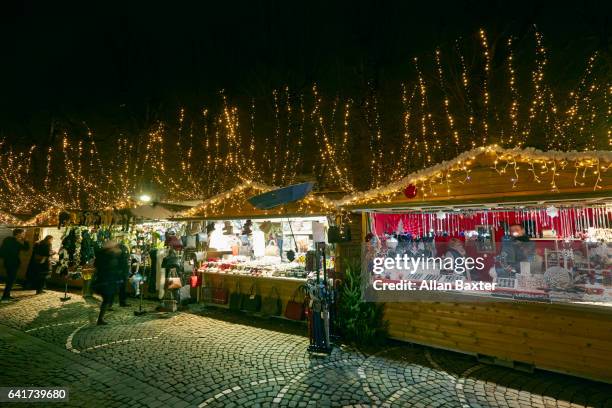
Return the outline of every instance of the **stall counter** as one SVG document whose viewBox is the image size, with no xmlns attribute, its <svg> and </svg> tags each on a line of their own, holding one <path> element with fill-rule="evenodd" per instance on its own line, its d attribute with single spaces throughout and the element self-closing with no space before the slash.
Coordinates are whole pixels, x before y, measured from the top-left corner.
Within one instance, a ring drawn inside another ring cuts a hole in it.
<svg viewBox="0 0 612 408">
<path fill-rule="evenodd" d="M 236 292 L 237 283 L 239 282 L 240 293 L 248 294 L 253 284 L 256 284 L 257 293 L 261 295 L 262 299 L 271 295 L 272 288 L 275 287 L 281 300 L 282 310 L 281 315 L 284 315 L 285 309 L 288 301 L 292 299 L 298 288 L 307 281 L 304 279 L 285 277 L 270 277 L 245 275 L 226 273 L 199 271 L 203 278 L 204 284 L 212 286 L 214 288 L 222 285 L 227 288 L 230 294 Z M 302 301 L 303 295 L 299 292 L 296 297 L 296 301 Z M 228 305 L 219 305 L 223 307 Z"/>
</svg>

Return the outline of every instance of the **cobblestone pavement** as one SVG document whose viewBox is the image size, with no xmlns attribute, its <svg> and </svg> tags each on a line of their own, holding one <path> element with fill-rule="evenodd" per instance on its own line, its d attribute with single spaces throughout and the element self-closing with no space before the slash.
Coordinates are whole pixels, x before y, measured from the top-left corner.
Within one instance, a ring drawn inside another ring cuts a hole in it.
<svg viewBox="0 0 612 408">
<path fill-rule="evenodd" d="M 612 386 L 540 371 L 529 374 L 498 367 L 479 364 L 474 358 L 454 353 L 405 344 L 393 344 L 368 353 L 346 347 L 336 348 L 330 356 L 311 355 L 306 350 L 308 343 L 303 326 L 277 319 L 267 321 L 209 308 L 169 314 L 152 313 L 139 317 L 132 315 L 133 308 L 117 308 L 108 314 L 109 326 L 94 326 L 98 303 L 73 294 L 71 300 L 60 303 L 58 292 L 49 291 L 38 297 L 27 291 L 15 291 L 16 301 L 0 304 L 0 386 L 69 386 L 71 407 L 207 407 L 268 406 L 291 407 L 313 406 L 441 407 L 612 407 Z M 147 308 L 153 311 L 153 303 L 147 303 Z"/>
</svg>

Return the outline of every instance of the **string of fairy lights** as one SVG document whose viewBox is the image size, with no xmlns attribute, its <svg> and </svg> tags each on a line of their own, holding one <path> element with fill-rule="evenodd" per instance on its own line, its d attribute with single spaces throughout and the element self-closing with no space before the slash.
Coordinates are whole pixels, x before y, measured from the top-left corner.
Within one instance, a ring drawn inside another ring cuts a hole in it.
<svg viewBox="0 0 612 408">
<path fill-rule="evenodd" d="M 355 197 L 367 191 L 371 200 L 390 185 L 396 187 L 388 196 L 389 200 L 409 175 L 436 168 L 436 164 L 482 147 L 495 156 L 491 171 L 507 177 L 509 191 L 524 183 L 526 170 L 532 182 L 549 184 L 552 191 L 558 191 L 560 174 L 572 169 L 574 186 L 599 188 L 609 165 L 595 153 L 612 147 L 612 83 L 602 72 L 603 58 L 596 52 L 585 63 L 583 72 L 569 92 L 552 85 L 548 74 L 550 62 L 544 36 L 534 29 L 530 53 L 516 51 L 518 42 L 513 36 L 500 43 L 495 56 L 487 33 L 483 28 L 470 40 L 457 40 L 450 48 L 437 47 L 431 55 L 412 57 L 412 79 L 404 81 L 397 92 L 399 110 L 386 111 L 387 100 L 371 80 L 362 99 L 353 95 L 328 97 L 317 83 L 302 91 L 285 86 L 272 90 L 267 101 L 251 99 L 244 107 L 222 90 L 216 103 L 195 113 L 181 107 L 175 120 L 154 122 L 140 134 L 97 135 L 85 122 L 80 126 L 56 124 L 53 143 L 20 149 L 0 139 L 0 210 L 4 214 L 33 214 L 60 208 L 96 209 L 126 206 L 142 192 L 155 193 L 155 199 L 169 201 L 202 200 L 250 183 L 274 186 L 290 185 L 304 179 L 316 180 L 322 190 L 342 191 Z M 471 180 L 471 159 L 412 178 L 423 198 L 450 193 Z M 592 152 L 589 157 L 571 158 L 515 155 L 488 148 L 493 144 L 501 149 L 537 145 L 544 150 Z"/>
</svg>

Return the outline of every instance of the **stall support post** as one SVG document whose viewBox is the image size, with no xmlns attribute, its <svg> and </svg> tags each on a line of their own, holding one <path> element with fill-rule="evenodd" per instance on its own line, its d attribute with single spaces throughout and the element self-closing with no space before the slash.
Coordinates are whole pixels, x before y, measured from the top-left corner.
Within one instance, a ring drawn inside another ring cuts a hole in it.
<svg viewBox="0 0 612 408">
<path fill-rule="evenodd" d="M 72 298 L 68 296 L 67 297 L 68 281 L 68 275 L 66 275 L 65 283 L 65 287 L 64 296 L 60 298 L 60 301 L 64 302 L 69 300 Z"/>
<path fill-rule="evenodd" d="M 312 328 L 311 333 L 310 345 L 307 351 L 321 353 L 331 353 L 332 348 L 330 343 L 329 314 L 330 305 L 329 298 L 329 292 L 327 282 L 326 257 L 325 254 L 325 242 L 316 242 L 316 247 L 317 263 L 316 261 L 317 274 L 317 278 L 313 288 L 311 283 L 309 290 L 311 297 L 311 310 L 309 316 L 309 324 Z M 320 279 L 320 269 L 319 262 L 323 263 L 323 283 Z"/>
<path fill-rule="evenodd" d="M 134 310 L 134 315 L 137 316 L 141 316 L 147 313 L 142 307 L 143 300 L 144 286 L 144 279 L 140 281 L 139 280 L 140 291 L 139 289 L 140 294 L 139 301 L 139 310 L 135 311 Z"/>
</svg>

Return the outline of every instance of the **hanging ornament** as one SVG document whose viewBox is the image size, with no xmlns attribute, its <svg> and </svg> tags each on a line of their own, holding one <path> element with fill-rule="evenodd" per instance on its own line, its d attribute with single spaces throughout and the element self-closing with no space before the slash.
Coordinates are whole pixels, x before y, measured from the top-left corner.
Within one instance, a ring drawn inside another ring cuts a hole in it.
<svg viewBox="0 0 612 408">
<path fill-rule="evenodd" d="M 445 212 L 441 211 L 440 211 L 436 213 L 436 217 L 438 220 L 442 220 L 446 219 L 447 216 Z"/>
<path fill-rule="evenodd" d="M 411 199 L 416 197 L 418 191 L 417 187 L 413 184 L 409 184 L 403 191 L 404 194 L 406 198 Z"/>
<path fill-rule="evenodd" d="M 400 219 L 397 226 L 396 230 L 396 234 L 398 234 L 399 235 L 404 233 L 404 224 L 402 220 Z"/>
<path fill-rule="evenodd" d="M 558 210 L 557 208 L 553 206 L 550 206 L 546 208 L 546 213 L 549 217 L 553 218 L 558 216 Z"/>
<path fill-rule="evenodd" d="M 386 240 L 386 244 L 387 248 L 391 250 L 395 250 L 398 244 L 398 240 L 395 237 L 391 236 Z"/>
</svg>

